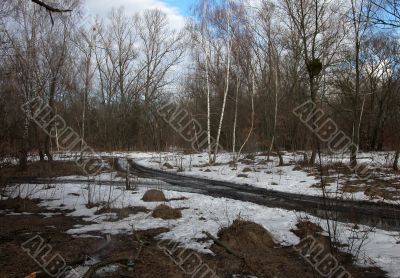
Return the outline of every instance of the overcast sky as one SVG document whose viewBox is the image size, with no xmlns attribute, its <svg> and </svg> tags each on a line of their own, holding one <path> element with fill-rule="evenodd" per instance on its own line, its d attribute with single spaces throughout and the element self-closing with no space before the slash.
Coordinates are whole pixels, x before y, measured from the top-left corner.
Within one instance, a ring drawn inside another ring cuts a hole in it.
<svg viewBox="0 0 400 278">
<path fill-rule="evenodd" d="M 171 24 L 176 27 L 183 27 L 185 20 L 185 16 L 189 15 L 189 9 L 194 0 L 85 0 L 85 6 L 87 14 L 106 16 L 107 14 L 113 7 L 116 8 L 123 6 L 127 14 L 132 14 L 148 9 L 157 8 L 163 11 L 167 14 Z"/>
</svg>

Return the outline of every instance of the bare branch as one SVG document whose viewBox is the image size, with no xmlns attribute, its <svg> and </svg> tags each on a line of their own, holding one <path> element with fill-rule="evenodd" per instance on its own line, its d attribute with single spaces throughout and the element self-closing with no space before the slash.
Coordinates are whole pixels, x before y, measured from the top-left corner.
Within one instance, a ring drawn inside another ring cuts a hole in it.
<svg viewBox="0 0 400 278">
<path fill-rule="evenodd" d="M 30 0 L 34 3 L 42 7 L 43 7 L 50 12 L 63 13 L 67 12 L 71 12 L 73 10 L 71 9 L 61 9 L 53 7 L 47 4 L 42 1 L 38 0 Z"/>
</svg>

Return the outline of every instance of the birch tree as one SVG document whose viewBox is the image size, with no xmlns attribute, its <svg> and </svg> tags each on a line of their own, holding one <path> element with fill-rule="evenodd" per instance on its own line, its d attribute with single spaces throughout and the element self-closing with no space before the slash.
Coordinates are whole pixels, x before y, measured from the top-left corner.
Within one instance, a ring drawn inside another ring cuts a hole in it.
<svg viewBox="0 0 400 278">
<path fill-rule="evenodd" d="M 226 59 L 226 72 L 225 85 L 223 97 L 223 101 L 220 116 L 217 133 L 215 145 L 214 150 L 213 163 L 215 163 L 217 159 L 217 155 L 219 151 L 220 138 L 221 134 L 222 126 L 225 113 L 226 101 L 229 90 L 230 81 L 231 61 L 231 49 L 232 41 L 231 34 L 232 30 L 231 19 L 231 5 L 230 1 L 225 3 L 227 11 L 226 16 L 226 28 L 225 33 L 226 47 L 225 51 Z"/>
<path fill-rule="evenodd" d="M 361 75 L 362 67 L 360 58 L 361 52 L 361 44 L 369 25 L 369 21 L 371 9 L 371 2 L 362 0 L 361 1 L 351 0 L 351 21 L 353 28 L 354 52 L 355 69 L 353 105 L 352 133 L 351 138 L 352 144 L 350 148 L 350 165 L 354 167 L 357 165 L 357 153 L 359 144 L 361 124 L 365 105 L 365 93 L 362 97 L 363 99 L 360 107 L 359 101 L 361 90 Z"/>
<path fill-rule="evenodd" d="M 338 50 L 337 43 L 341 38 L 342 29 L 336 25 L 341 22 L 340 7 L 340 3 L 327 0 L 283 0 L 283 9 L 290 20 L 289 25 L 293 36 L 298 36 L 301 42 L 302 48 L 302 53 L 304 65 L 304 69 L 308 76 L 309 94 L 310 99 L 314 104 L 319 104 L 319 95 L 318 93 L 321 80 L 321 72 L 325 70 L 329 65 L 329 61 L 335 55 L 335 51 Z M 317 151 L 320 144 L 316 135 L 317 127 L 315 122 L 318 118 L 317 111 L 317 106 L 312 110 L 312 125 L 313 129 L 312 134 L 312 154 L 309 162 L 314 165 Z"/>
</svg>

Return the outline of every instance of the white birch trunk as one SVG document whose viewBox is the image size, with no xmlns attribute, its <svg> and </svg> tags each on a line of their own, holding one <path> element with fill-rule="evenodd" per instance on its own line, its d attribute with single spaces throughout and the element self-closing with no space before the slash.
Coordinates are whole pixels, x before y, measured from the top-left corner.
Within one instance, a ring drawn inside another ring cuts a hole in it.
<svg viewBox="0 0 400 278">
<path fill-rule="evenodd" d="M 224 95 L 220 118 L 215 146 L 214 153 L 213 161 L 211 162 L 215 163 L 217 158 L 217 156 L 219 149 L 219 144 L 222 127 L 224 116 L 226 104 L 227 95 L 229 90 L 230 67 L 231 61 L 230 50 L 231 52 L 231 45 L 230 30 L 229 32 L 230 26 L 230 13 L 228 9 L 228 13 L 227 36 L 227 68 L 226 79 Z"/>
<path fill-rule="evenodd" d="M 278 61 L 276 61 L 275 74 L 275 104 L 274 119 L 274 123 L 273 136 L 271 142 L 270 148 L 269 149 L 269 153 L 271 153 L 275 142 L 276 131 L 277 121 L 278 103 Z"/>
<path fill-rule="evenodd" d="M 236 130 L 237 124 L 238 106 L 238 99 L 240 84 L 239 75 L 237 78 L 237 87 L 235 101 L 235 106 L 234 121 L 232 139 L 232 146 L 233 160 L 235 163 L 237 159 L 236 152 Z"/>
<path fill-rule="evenodd" d="M 209 46 L 207 41 L 206 50 L 205 48 L 206 56 L 206 76 L 207 96 L 207 132 L 208 148 L 208 152 L 209 164 L 211 164 L 212 160 L 211 154 L 212 150 L 211 141 L 211 125 L 210 121 L 211 121 L 210 117 L 211 113 L 210 102 L 210 91 L 209 72 L 208 68 L 209 50 Z"/>
</svg>

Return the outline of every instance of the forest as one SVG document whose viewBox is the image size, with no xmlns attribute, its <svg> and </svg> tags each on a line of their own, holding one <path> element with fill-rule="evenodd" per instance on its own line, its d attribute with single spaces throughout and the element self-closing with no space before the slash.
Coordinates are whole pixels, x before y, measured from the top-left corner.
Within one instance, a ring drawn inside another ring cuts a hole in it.
<svg viewBox="0 0 400 278">
<path fill-rule="evenodd" d="M 29 152 L 38 152 L 41 160 L 51 160 L 51 152 L 59 150 L 59 141 L 44 132 L 29 119 L 29 111 L 22 111 L 20 107 L 34 97 L 39 97 L 94 149 L 101 150 L 138 150 L 159 151 L 174 148 L 189 150 L 192 146 L 170 126 L 158 111 L 167 104 L 173 104 L 185 111 L 192 122 L 197 123 L 190 132 L 199 134 L 203 131 L 224 149 L 229 151 L 314 150 L 309 161 L 314 162 L 317 143 L 312 133 L 292 111 L 309 100 L 325 113 L 320 121 L 331 118 L 355 146 L 352 151 L 353 163 L 356 163 L 356 149 L 367 151 L 399 150 L 400 97 L 399 92 L 399 13 L 396 1 L 293 1 L 287 0 L 277 3 L 262 1 L 253 7 L 245 1 L 203 1 L 195 2 L 185 28 L 178 30 L 170 25 L 165 14 L 159 10 L 148 10 L 133 16 L 125 15 L 123 8 L 110 10 L 108 17 L 104 18 L 84 15 L 81 1 L 64 1 L 55 5 L 70 10 L 62 13 L 49 11 L 31 1 L 2 1 L 0 20 L 1 48 L 0 85 L 1 141 L 0 152 L 2 156 L 12 155 L 20 157 L 21 166 Z M 203 147 L 213 153 L 218 152 L 210 140 Z M 58 123 L 54 123 L 46 129 L 56 132 Z M 321 149 L 327 150 L 326 144 L 321 143 Z M 74 148 L 79 151 L 81 143 Z"/>
<path fill-rule="evenodd" d="M 288 278 L 400 278 L 400 0 L 104 0 L 0 0 L 0 277 L 13 278 L 20 277 L 93 278 L 97 277 Z"/>
</svg>

